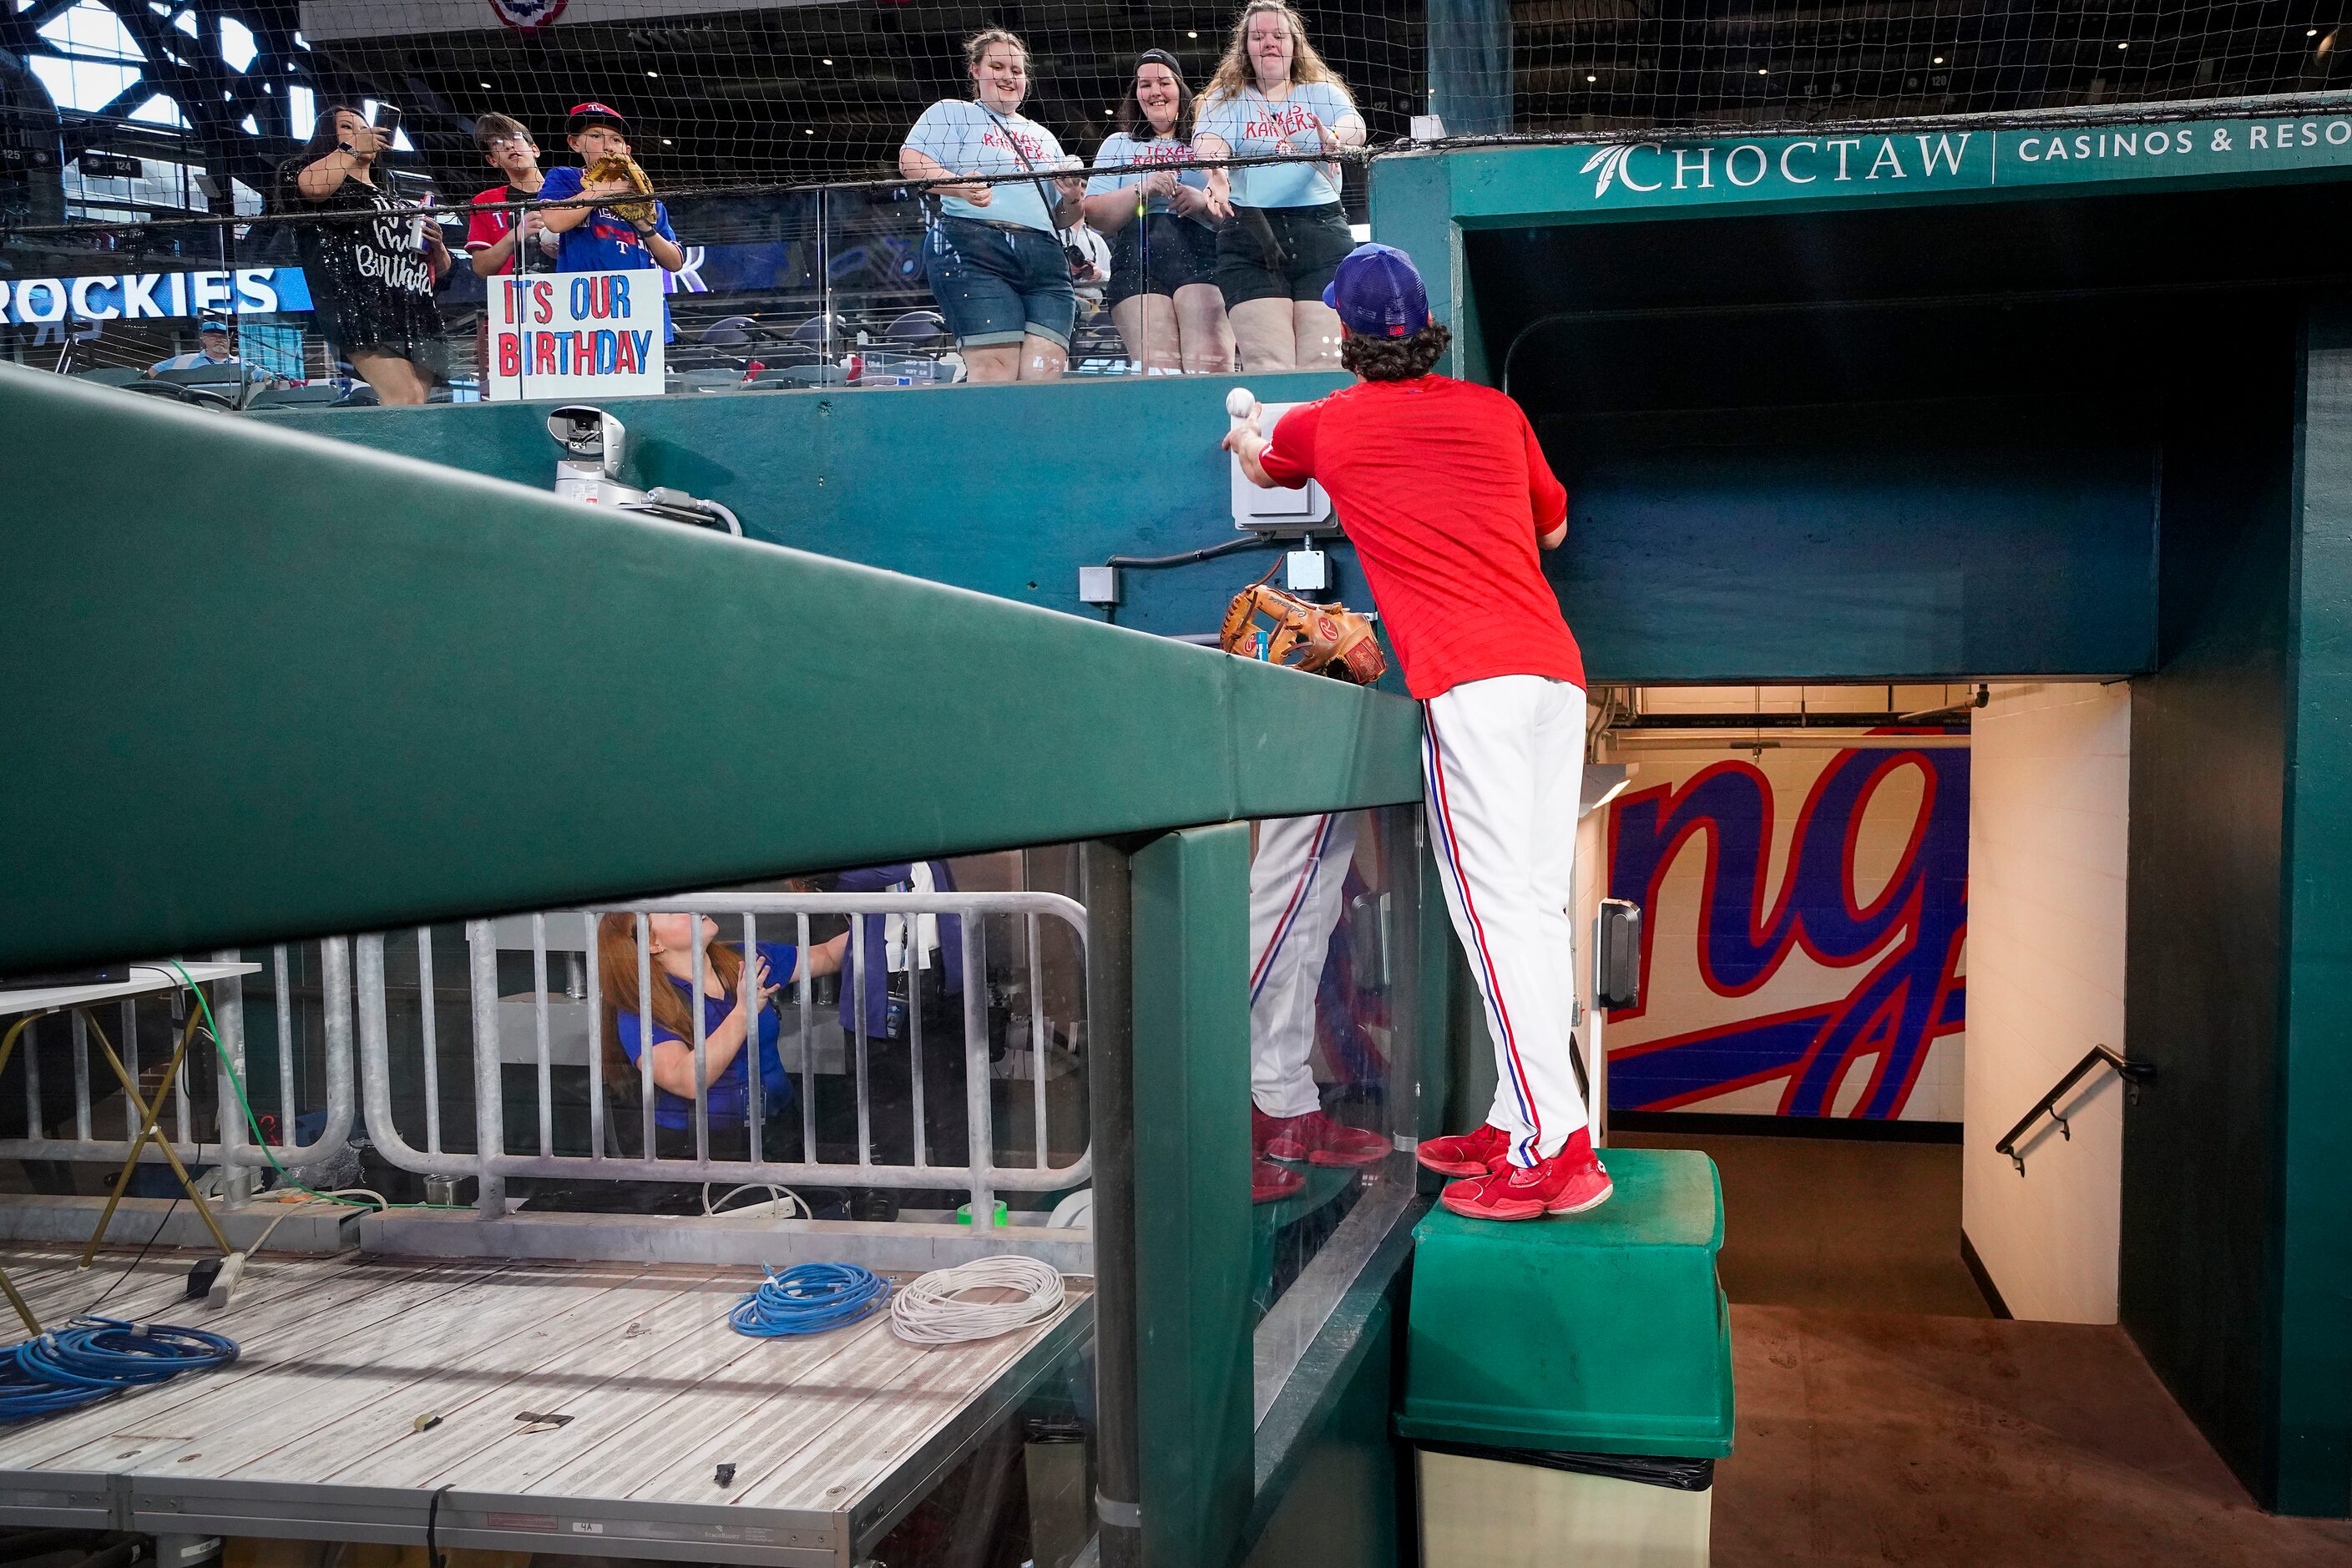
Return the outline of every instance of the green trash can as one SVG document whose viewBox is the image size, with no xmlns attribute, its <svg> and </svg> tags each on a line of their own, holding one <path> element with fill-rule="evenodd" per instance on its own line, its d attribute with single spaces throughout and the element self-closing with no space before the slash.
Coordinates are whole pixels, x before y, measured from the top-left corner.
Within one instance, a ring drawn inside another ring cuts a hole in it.
<svg viewBox="0 0 2352 1568">
<path fill-rule="evenodd" d="M 1470 1221 L 1436 1209 L 1417 1226 L 1400 1433 L 1416 1444 L 1423 1568 L 1701 1568 L 1707 1562 L 1713 1461 L 1730 1453 L 1734 1419 L 1727 1314 L 1715 1268 L 1722 1234 L 1720 1186 L 1711 1160 L 1693 1151 L 1611 1150 L 1604 1156 L 1617 1190 L 1611 1202 L 1587 1215 L 1515 1224 Z"/>
</svg>

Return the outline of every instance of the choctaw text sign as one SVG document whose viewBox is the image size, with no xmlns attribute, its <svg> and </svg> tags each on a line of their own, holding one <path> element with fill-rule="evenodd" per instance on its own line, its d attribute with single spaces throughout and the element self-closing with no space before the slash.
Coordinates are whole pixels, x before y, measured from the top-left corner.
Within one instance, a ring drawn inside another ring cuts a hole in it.
<svg viewBox="0 0 2352 1568">
<path fill-rule="evenodd" d="M 664 391 L 664 300 L 660 273 L 647 269 L 494 278 L 489 289 L 490 318 L 485 399 L 507 401 L 659 395 Z"/>
</svg>

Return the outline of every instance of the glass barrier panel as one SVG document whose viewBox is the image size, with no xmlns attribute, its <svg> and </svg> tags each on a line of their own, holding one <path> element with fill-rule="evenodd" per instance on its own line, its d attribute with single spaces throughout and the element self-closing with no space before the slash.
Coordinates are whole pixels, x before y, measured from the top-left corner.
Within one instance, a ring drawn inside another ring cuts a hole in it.
<svg viewBox="0 0 2352 1568">
<path fill-rule="evenodd" d="M 1250 920 L 1250 1009 L 1255 1308 L 1266 1331 L 1310 1338 L 1323 1313 L 1300 1311 L 1286 1329 L 1276 1309 L 1302 1282 L 1318 1280 L 1318 1260 L 1350 1230 L 1349 1216 L 1377 1194 L 1400 1201 L 1413 1186 L 1411 1158 L 1397 1147 L 1397 1133 L 1411 1131 L 1414 1086 L 1411 949 L 1419 889 L 1412 811 L 1391 808 L 1257 821 L 1254 826 Z M 1335 1258 L 1318 1288 L 1342 1289 L 1356 1267 Z"/>
</svg>

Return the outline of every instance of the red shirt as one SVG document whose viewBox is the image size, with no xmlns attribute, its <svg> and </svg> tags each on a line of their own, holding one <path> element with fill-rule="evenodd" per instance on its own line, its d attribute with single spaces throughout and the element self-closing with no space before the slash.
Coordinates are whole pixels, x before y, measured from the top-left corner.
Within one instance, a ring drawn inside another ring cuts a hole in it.
<svg viewBox="0 0 2352 1568">
<path fill-rule="evenodd" d="M 489 248 L 503 239 L 514 225 L 518 213 L 512 209 L 501 210 L 494 207 L 489 210 L 477 210 L 471 214 L 466 247 L 468 251 Z M 483 205 L 531 200 L 531 195 L 503 184 L 478 193 L 470 202 L 478 208 Z M 499 270 L 499 276 L 514 272 L 514 258 L 511 252 Z"/>
<path fill-rule="evenodd" d="M 1268 476 L 1289 489 L 1319 480 L 1360 561 L 1412 695 L 1426 700 L 1463 682 L 1507 675 L 1536 675 L 1585 685 L 1580 653 L 1538 563 L 1538 538 L 1566 519 L 1567 492 L 1550 470 L 1526 416 L 1507 395 L 1475 384 L 1430 375 L 1403 382 L 1363 382 L 1293 410 L 1281 418 L 1260 460 Z"/>
</svg>

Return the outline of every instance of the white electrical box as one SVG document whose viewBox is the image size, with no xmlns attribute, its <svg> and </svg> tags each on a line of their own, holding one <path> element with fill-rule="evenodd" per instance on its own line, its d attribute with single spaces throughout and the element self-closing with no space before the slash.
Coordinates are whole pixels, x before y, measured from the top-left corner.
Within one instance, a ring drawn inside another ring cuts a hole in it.
<svg viewBox="0 0 2352 1568">
<path fill-rule="evenodd" d="M 1311 480 L 1303 489 L 1262 489 L 1251 483 L 1242 470 L 1237 456 L 1229 458 L 1233 516 L 1236 529 L 1245 531 L 1288 533 L 1337 529 L 1328 498 L 1318 484 Z M 1281 416 L 1297 404 L 1262 404 L 1258 428 L 1270 437 Z"/>
</svg>

